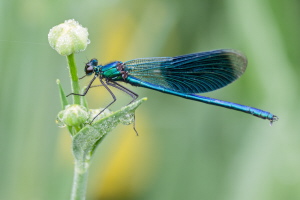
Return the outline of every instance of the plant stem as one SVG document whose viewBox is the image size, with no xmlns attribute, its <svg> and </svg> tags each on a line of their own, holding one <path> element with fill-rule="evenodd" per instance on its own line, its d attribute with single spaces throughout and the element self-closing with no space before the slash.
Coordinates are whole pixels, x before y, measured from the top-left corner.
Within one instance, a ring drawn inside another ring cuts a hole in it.
<svg viewBox="0 0 300 200">
<path fill-rule="evenodd" d="M 85 198 L 87 185 L 88 169 L 88 164 L 83 163 L 80 161 L 75 161 L 74 174 L 73 184 L 72 189 L 71 200 L 84 200 Z"/>
<path fill-rule="evenodd" d="M 72 91 L 73 93 L 78 94 L 80 93 L 80 89 L 78 80 L 77 69 L 74 57 L 74 54 L 69 54 L 71 55 L 67 56 L 67 59 L 69 67 L 69 71 L 71 79 L 71 83 Z M 78 95 L 72 95 L 73 97 L 73 103 L 76 104 L 80 104 L 80 98 L 82 98 Z"/>
</svg>

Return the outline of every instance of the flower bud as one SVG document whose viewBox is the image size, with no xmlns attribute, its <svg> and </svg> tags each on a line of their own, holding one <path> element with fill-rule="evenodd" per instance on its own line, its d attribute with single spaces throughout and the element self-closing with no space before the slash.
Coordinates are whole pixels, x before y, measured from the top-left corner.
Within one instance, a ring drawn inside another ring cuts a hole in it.
<svg viewBox="0 0 300 200">
<path fill-rule="evenodd" d="M 87 28 L 82 27 L 78 22 L 73 19 L 69 20 L 67 20 L 63 23 L 56 26 L 51 29 L 48 35 L 48 40 L 51 47 L 57 51 L 60 55 L 67 56 L 73 53 L 76 53 L 85 50 L 90 41 L 88 38 L 88 33 Z"/>
<path fill-rule="evenodd" d="M 113 113 L 111 112 L 113 111 L 108 110 L 110 109 L 105 109 L 99 116 L 99 114 L 103 109 L 104 108 L 100 108 L 98 109 L 91 109 L 89 110 L 90 114 L 90 116 L 89 121 L 93 121 L 91 120 L 97 121 Z"/>
<path fill-rule="evenodd" d="M 70 105 L 66 106 L 65 110 L 63 110 L 58 113 L 57 120 L 60 124 L 61 125 L 62 123 L 68 126 L 77 126 L 82 124 L 86 122 L 89 118 L 89 113 L 85 107 L 80 105 L 74 104 L 75 105 Z"/>
</svg>

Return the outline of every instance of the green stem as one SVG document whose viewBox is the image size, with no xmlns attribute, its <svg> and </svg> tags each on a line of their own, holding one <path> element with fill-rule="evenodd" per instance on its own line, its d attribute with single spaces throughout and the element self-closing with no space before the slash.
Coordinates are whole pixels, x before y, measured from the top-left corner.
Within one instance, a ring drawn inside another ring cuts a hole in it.
<svg viewBox="0 0 300 200">
<path fill-rule="evenodd" d="M 75 163 L 74 172 L 74 176 L 72 189 L 71 200 L 84 200 L 86 195 L 87 182 L 88 172 L 88 167 L 86 163 L 81 163 L 81 161 L 76 161 Z"/>
<path fill-rule="evenodd" d="M 71 79 L 71 83 L 72 91 L 73 93 L 78 94 L 80 93 L 80 88 L 78 80 L 77 69 L 74 57 L 74 54 L 69 54 L 71 55 L 67 56 L 67 59 L 69 67 L 69 71 Z M 73 103 L 76 104 L 80 104 L 80 96 L 78 95 L 72 95 L 73 97 Z"/>
</svg>

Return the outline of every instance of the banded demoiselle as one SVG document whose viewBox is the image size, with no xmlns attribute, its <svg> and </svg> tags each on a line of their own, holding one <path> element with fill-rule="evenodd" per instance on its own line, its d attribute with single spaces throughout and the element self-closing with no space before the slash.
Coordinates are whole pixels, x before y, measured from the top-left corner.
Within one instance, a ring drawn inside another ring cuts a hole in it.
<svg viewBox="0 0 300 200">
<path fill-rule="evenodd" d="M 111 95 L 114 100 L 106 106 L 97 116 L 117 100 L 115 96 L 108 86 L 111 86 L 123 91 L 132 97 L 133 100 L 130 103 L 137 99 L 138 95 L 132 91 L 121 85 L 117 82 L 123 82 L 128 83 L 134 86 L 142 87 L 173 95 L 192 100 L 223 107 L 247 113 L 263 119 L 269 120 L 271 124 L 279 118 L 269 112 L 255 108 L 230 102 L 220 100 L 202 96 L 196 95 L 198 93 L 203 93 L 216 90 L 225 86 L 239 78 L 245 72 L 247 65 L 247 60 L 245 56 L 238 51 L 230 49 L 222 49 L 210 51 L 190 54 L 173 57 L 163 57 L 141 58 L 123 62 L 117 61 L 104 65 L 98 65 L 98 59 L 91 59 L 85 66 L 85 71 L 86 75 L 81 78 L 94 74 L 94 76 L 87 87 L 83 94 L 69 94 L 85 96 L 90 88 L 93 87 L 92 84 L 97 77 L 99 78 L 101 83 Z"/>
</svg>

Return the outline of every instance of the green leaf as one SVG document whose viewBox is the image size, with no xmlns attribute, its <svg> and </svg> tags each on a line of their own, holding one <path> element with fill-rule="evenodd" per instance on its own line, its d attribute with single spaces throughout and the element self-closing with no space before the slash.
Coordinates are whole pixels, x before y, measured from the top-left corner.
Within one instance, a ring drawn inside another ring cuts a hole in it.
<svg viewBox="0 0 300 200">
<path fill-rule="evenodd" d="M 56 81 L 57 85 L 58 83 L 60 97 L 61 101 L 62 110 L 66 109 L 65 108 L 65 106 L 67 106 L 69 104 L 63 89 L 60 83 L 60 81 L 58 78 Z"/>
<path fill-rule="evenodd" d="M 57 79 L 56 82 L 58 84 L 60 97 L 61 101 L 62 110 L 66 109 L 65 108 L 69 103 L 67 99 L 64 91 L 61 84 L 59 79 Z M 72 128 L 73 127 L 67 126 L 68 129 L 71 134 L 74 134 L 74 132 Z"/>
<path fill-rule="evenodd" d="M 91 125 L 86 126 L 77 133 L 73 138 L 73 153 L 77 163 L 81 163 L 80 169 L 84 170 L 84 169 L 88 167 L 88 163 L 95 149 L 105 136 L 114 128 L 120 123 L 123 123 L 125 116 L 132 116 L 136 108 L 143 102 L 147 100 L 147 98 L 143 98 L 131 104 L 126 106 L 119 110 L 97 121 Z"/>
</svg>

